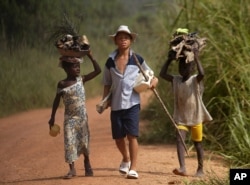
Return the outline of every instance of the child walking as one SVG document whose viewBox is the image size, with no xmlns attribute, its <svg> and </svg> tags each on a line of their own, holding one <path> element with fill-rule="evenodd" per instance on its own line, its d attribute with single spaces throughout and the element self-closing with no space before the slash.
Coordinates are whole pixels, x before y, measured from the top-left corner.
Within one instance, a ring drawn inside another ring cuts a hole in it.
<svg viewBox="0 0 250 185">
<path fill-rule="evenodd" d="M 164 79 L 172 83 L 172 85 L 174 96 L 174 111 L 173 118 L 177 124 L 180 134 L 176 134 L 177 140 L 177 152 L 180 168 L 178 169 L 174 169 L 173 173 L 177 175 L 185 176 L 187 175 L 185 163 L 185 149 L 182 143 L 180 136 L 181 135 L 184 141 L 189 130 L 191 133 L 191 137 L 195 147 L 197 153 L 198 167 L 195 176 L 200 177 L 204 175 L 203 168 L 203 157 L 202 136 L 202 132 L 203 122 L 209 121 L 213 120 L 203 103 L 202 99 L 203 89 L 203 85 L 202 81 L 204 77 L 204 71 L 198 56 L 199 52 L 197 48 L 193 50 L 194 56 L 194 61 L 188 62 L 187 64 L 185 56 L 178 59 L 179 71 L 179 75 L 172 75 L 168 73 L 168 69 L 171 61 L 175 59 L 170 51 L 168 58 L 166 62 L 161 69 L 160 76 Z M 192 74 L 197 66 L 198 74 Z"/>
<path fill-rule="evenodd" d="M 69 179 L 76 176 L 76 170 L 74 166 L 74 163 L 79 157 L 82 153 L 84 156 L 84 160 L 85 176 L 93 176 L 93 172 L 90 164 L 89 155 L 89 137 L 90 139 L 88 124 L 88 119 L 85 102 L 85 94 L 84 83 L 92 79 L 102 72 L 101 71 L 99 64 L 94 60 L 92 55 L 90 50 L 87 55 L 91 61 L 93 66 L 94 70 L 86 75 L 80 75 L 80 64 L 83 60 L 81 58 L 73 57 L 62 56 L 60 59 L 60 65 L 66 73 L 66 78 L 58 82 L 57 88 L 57 92 L 54 100 L 52 110 L 51 117 L 49 121 L 50 129 L 54 124 L 55 120 L 55 116 L 61 97 L 65 106 L 64 121 L 64 138 L 65 160 L 69 165 L 69 171 L 64 177 L 65 179 Z"/>
<path fill-rule="evenodd" d="M 122 25 L 117 29 L 116 33 L 110 36 L 117 47 L 109 56 L 105 64 L 103 78 L 104 89 L 103 98 L 111 91 L 112 92 L 111 105 L 111 115 L 110 113 L 112 132 L 112 136 L 115 141 L 117 147 L 122 156 L 122 159 L 119 168 L 119 172 L 127 175 L 126 177 L 130 179 L 138 179 L 139 177 L 136 169 L 137 163 L 138 143 L 137 139 L 139 134 L 139 123 L 140 101 L 140 94 L 133 89 L 135 82 L 140 70 L 136 63 L 134 55 L 137 57 L 140 64 L 144 70 L 150 69 L 142 57 L 134 52 L 131 48 L 131 43 L 136 39 L 136 34 L 131 32 L 127 25 Z M 153 88 L 157 85 L 158 79 L 154 77 L 151 81 L 150 87 Z M 128 140 L 128 146 L 126 145 Z"/>
</svg>

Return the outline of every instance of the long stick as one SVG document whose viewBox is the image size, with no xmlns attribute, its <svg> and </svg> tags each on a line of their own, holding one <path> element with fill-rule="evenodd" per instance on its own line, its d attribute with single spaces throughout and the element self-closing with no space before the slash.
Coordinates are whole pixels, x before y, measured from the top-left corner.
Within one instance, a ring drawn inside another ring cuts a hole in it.
<svg viewBox="0 0 250 185">
<path fill-rule="evenodd" d="M 161 104 L 164 110 L 170 119 L 176 129 L 176 130 L 178 134 L 181 139 L 181 141 L 183 145 L 188 156 L 189 156 L 189 154 L 187 148 L 183 139 L 176 123 L 170 114 L 161 98 L 158 93 L 156 89 L 154 88 L 152 89 L 151 89 L 154 93 L 156 97 L 157 97 Z M 139 62 L 135 54 L 133 52 L 133 55 L 135 59 L 136 63 L 138 66 L 140 70 L 140 71 L 143 75 L 146 81 L 150 80 L 149 79 L 147 75 L 146 75 Z"/>
</svg>

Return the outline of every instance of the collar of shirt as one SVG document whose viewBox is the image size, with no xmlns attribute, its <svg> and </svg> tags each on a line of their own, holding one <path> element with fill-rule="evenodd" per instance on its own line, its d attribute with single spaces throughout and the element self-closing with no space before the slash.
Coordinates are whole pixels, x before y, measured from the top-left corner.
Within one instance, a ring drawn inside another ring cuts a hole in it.
<svg viewBox="0 0 250 185">
<path fill-rule="evenodd" d="M 114 60 L 115 60 L 115 58 L 118 52 L 118 49 L 114 50 L 109 56 L 111 58 Z M 132 49 L 131 49 L 130 49 L 129 54 L 131 57 L 134 52 Z"/>
</svg>

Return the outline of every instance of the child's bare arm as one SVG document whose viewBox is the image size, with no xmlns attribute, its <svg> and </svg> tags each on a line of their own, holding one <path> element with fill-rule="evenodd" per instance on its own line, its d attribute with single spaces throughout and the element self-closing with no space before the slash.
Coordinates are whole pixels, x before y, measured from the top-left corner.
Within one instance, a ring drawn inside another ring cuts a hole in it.
<svg viewBox="0 0 250 185">
<path fill-rule="evenodd" d="M 110 91 L 111 87 L 111 85 L 104 85 L 103 94 L 103 99 L 107 96 Z"/>
<path fill-rule="evenodd" d="M 196 62 L 198 73 L 197 77 L 197 81 L 200 82 L 204 77 L 204 70 L 201 63 L 199 59 L 199 50 L 198 49 L 194 49 L 193 51 L 194 55 L 194 61 Z"/>
<path fill-rule="evenodd" d="M 93 65 L 94 71 L 91 72 L 86 75 L 84 75 L 83 82 L 84 82 L 88 81 L 92 79 L 101 73 L 101 69 L 99 65 L 95 59 L 93 57 L 91 53 L 91 51 L 89 51 L 89 53 L 87 55 L 91 61 Z"/>
<path fill-rule="evenodd" d="M 171 82 L 173 81 L 173 75 L 168 74 L 168 68 L 173 59 L 173 58 L 170 53 L 169 53 L 167 61 L 166 61 L 161 70 L 159 75 L 164 79 Z"/>
<path fill-rule="evenodd" d="M 59 106 L 60 102 L 61 94 L 57 93 L 54 99 L 53 106 L 52 105 L 52 110 L 51 117 L 48 123 L 49 123 L 50 127 L 54 125 L 56 112 Z"/>
</svg>

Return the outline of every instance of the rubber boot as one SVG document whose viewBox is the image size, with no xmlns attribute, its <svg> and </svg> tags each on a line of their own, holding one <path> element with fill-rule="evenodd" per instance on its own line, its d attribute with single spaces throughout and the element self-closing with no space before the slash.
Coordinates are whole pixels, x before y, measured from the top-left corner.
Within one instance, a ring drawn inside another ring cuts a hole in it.
<svg viewBox="0 0 250 185">
<path fill-rule="evenodd" d="M 85 176 L 93 176 L 93 171 L 90 164 L 89 157 L 89 156 L 84 155 L 84 164 L 85 172 Z"/>
<path fill-rule="evenodd" d="M 202 145 L 202 142 L 194 142 L 195 148 L 196 148 L 197 156 L 198 166 L 197 171 L 195 175 L 197 177 L 202 177 L 204 175 L 203 168 L 203 159 L 204 153 Z"/>
<path fill-rule="evenodd" d="M 185 159 L 185 149 L 183 145 L 182 141 L 178 133 L 177 134 L 177 153 L 180 167 L 179 169 L 175 169 L 174 168 L 173 173 L 177 175 L 186 176 L 187 174 L 186 175 Z M 179 130 L 182 137 L 185 142 L 185 140 L 187 131 L 183 130 Z"/>
</svg>

